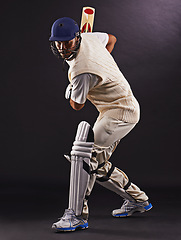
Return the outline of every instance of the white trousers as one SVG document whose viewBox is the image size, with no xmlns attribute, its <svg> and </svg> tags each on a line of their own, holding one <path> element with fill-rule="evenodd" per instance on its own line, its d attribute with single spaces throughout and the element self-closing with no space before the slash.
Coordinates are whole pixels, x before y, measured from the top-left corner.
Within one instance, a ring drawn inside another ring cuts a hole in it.
<svg viewBox="0 0 181 240">
<path fill-rule="evenodd" d="M 123 122 L 123 121 L 115 119 L 105 115 L 100 119 L 99 117 L 93 126 L 95 144 L 94 145 L 94 150 L 97 154 L 96 157 L 92 157 L 91 162 L 91 166 L 93 170 L 97 170 L 96 174 L 92 174 L 87 191 L 87 195 L 89 196 L 91 192 L 95 182 L 96 178 L 99 179 L 106 176 L 109 172 L 112 166 L 112 164 L 109 160 L 112 154 L 116 148 L 122 138 L 126 136 L 134 127 L 137 124 Z M 124 197 L 123 191 L 124 187 L 128 184 L 129 180 L 126 174 L 122 171 L 116 167 L 115 167 L 113 171 L 109 177 L 109 181 L 102 182 L 96 181 L 103 186 L 111 190 Z M 126 192 L 134 199 L 139 202 L 148 200 L 147 195 L 134 184 L 132 182 L 131 185 L 127 188 Z M 98 169 L 97 169 L 98 165 L 105 162 L 104 166 Z M 121 156 L 120 159 L 121 161 Z"/>
</svg>

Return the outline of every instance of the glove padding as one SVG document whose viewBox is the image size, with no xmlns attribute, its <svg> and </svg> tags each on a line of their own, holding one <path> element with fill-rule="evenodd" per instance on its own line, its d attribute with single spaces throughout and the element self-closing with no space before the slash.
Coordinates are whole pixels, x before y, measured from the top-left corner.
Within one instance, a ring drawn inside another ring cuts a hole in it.
<svg viewBox="0 0 181 240">
<path fill-rule="evenodd" d="M 68 99 L 70 98 L 72 90 L 72 86 L 73 88 L 72 84 L 69 84 L 66 89 L 65 94 L 65 98 Z"/>
</svg>

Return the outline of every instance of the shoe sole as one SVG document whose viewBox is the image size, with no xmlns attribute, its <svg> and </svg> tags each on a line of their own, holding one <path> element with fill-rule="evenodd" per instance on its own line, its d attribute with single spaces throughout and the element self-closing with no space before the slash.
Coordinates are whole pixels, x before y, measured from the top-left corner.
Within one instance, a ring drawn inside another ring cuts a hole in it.
<svg viewBox="0 0 181 240">
<path fill-rule="evenodd" d="M 114 214 L 111 215 L 114 217 L 126 217 L 130 216 L 135 213 L 138 212 L 142 213 L 147 211 L 151 210 L 152 206 L 153 207 L 151 203 L 150 204 L 146 206 L 143 208 L 137 208 L 136 210 L 132 211 L 131 211 L 128 213 Z"/>
<path fill-rule="evenodd" d="M 88 228 L 88 223 L 84 223 L 86 224 L 75 226 L 77 227 L 63 228 L 55 228 L 53 227 L 51 228 L 57 232 L 69 232 L 74 231 L 78 229 L 79 229 L 83 230 Z"/>
</svg>

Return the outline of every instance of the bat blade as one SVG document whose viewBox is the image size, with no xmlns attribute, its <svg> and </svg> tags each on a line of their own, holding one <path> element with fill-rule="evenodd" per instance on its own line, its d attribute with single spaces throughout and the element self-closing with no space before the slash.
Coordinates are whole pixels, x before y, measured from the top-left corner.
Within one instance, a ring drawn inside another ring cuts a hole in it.
<svg viewBox="0 0 181 240">
<path fill-rule="evenodd" d="M 91 7 L 83 7 L 82 11 L 81 24 L 80 29 L 81 33 L 90 32 L 92 32 L 93 28 L 94 20 L 95 13 L 95 9 Z"/>
</svg>

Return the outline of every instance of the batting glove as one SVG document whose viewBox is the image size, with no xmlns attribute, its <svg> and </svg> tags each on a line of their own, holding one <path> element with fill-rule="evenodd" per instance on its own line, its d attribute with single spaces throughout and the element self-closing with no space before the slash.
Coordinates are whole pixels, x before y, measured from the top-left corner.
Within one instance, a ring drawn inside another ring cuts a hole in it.
<svg viewBox="0 0 181 240">
<path fill-rule="evenodd" d="M 68 99 L 70 98 L 72 90 L 72 86 L 73 88 L 72 84 L 69 84 L 66 89 L 65 94 L 65 98 Z"/>
</svg>

